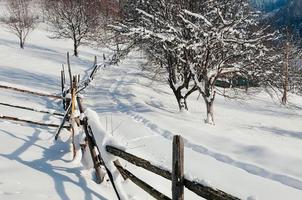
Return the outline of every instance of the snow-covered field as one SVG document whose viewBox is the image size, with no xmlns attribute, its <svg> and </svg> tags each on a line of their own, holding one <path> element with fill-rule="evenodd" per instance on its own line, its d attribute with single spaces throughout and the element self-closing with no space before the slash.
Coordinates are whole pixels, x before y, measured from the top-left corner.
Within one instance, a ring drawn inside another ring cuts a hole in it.
<svg viewBox="0 0 302 200">
<path fill-rule="evenodd" d="M 140 53 L 133 53 L 117 66 L 108 66 L 100 70 L 92 84 L 83 94 L 86 106 L 96 111 L 103 126 L 113 137 L 118 139 L 127 151 L 146 159 L 157 165 L 170 169 L 172 157 L 171 153 L 172 135 L 179 134 L 185 138 L 185 176 L 190 179 L 195 179 L 244 199 L 275 200 L 302 200 L 302 97 L 290 95 L 290 104 L 286 107 L 280 105 L 276 99 L 272 100 L 268 94 L 257 89 L 248 90 L 249 95 L 242 93 L 242 99 L 226 99 L 219 96 L 215 103 L 215 126 L 207 125 L 202 122 L 205 117 L 205 106 L 201 99 L 197 100 L 198 94 L 192 96 L 189 101 L 190 112 L 179 113 L 176 102 L 167 84 L 151 80 L 139 69 L 144 60 Z M 77 162 L 72 162 L 69 150 L 68 133 L 64 132 L 60 141 L 54 142 L 55 129 L 50 129 L 0 120 L 0 200 L 53 199 L 72 200 L 91 199 L 117 199 L 109 182 L 99 185 L 95 184 L 90 171 L 85 169 Z M 69 41 L 49 39 L 44 26 L 41 26 L 31 34 L 24 50 L 19 49 L 17 39 L 0 26 L 0 77 L 1 83 L 13 84 L 19 87 L 25 87 L 50 93 L 60 93 L 60 72 L 62 64 L 66 63 L 66 51 L 72 52 L 72 43 Z M 0 89 L 1 102 L 62 111 L 61 101 L 27 95 Z M 72 71 L 85 77 L 92 65 L 94 54 L 101 58 L 104 52 L 107 55 L 111 54 L 109 50 L 81 47 L 79 59 L 72 57 Z M 138 176 L 165 194 L 171 196 L 171 182 L 124 162 L 124 166 Z M 0 114 L 46 122 L 59 123 L 61 118 L 0 106 Z M 129 181 L 123 184 L 130 199 L 144 200 L 153 198 Z M 202 199 L 186 189 L 185 199 Z"/>
</svg>

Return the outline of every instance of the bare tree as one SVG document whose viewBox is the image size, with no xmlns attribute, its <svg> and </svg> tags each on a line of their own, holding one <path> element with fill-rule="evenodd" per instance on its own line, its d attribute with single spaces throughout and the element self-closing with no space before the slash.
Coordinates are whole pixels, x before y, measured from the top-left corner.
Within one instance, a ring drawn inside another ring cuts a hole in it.
<svg viewBox="0 0 302 200">
<path fill-rule="evenodd" d="M 47 16 L 47 20 L 51 26 L 51 30 L 53 33 L 53 38 L 64 38 L 73 40 L 74 55 L 78 57 L 78 47 L 89 40 L 99 33 L 102 24 L 102 20 L 101 5 L 99 0 L 45 0 L 45 8 Z"/>
<path fill-rule="evenodd" d="M 25 42 L 28 35 L 35 27 L 35 16 L 31 13 L 30 8 L 30 0 L 8 0 L 7 5 L 7 11 L 8 9 L 7 17 L 5 17 L 1 20 L 8 30 L 14 34 L 19 38 L 20 48 L 24 49 Z"/>
<path fill-rule="evenodd" d="M 265 78 L 262 78 L 264 85 L 269 86 L 276 91 L 276 89 L 282 94 L 281 100 L 281 104 L 286 105 L 288 101 L 288 95 L 290 92 L 295 93 L 300 93 L 301 91 L 302 74 L 301 61 L 301 56 L 302 52 L 299 43 L 287 38 L 281 38 L 278 44 L 274 44 L 274 48 L 271 49 L 271 53 L 274 54 L 274 58 L 268 61 L 269 66 L 262 66 L 262 70 L 270 73 L 263 73 L 265 76 Z"/>
<path fill-rule="evenodd" d="M 281 44 L 284 47 L 281 47 L 281 51 L 278 52 L 281 57 L 281 61 L 278 63 L 282 65 L 281 68 L 282 68 L 281 73 L 282 93 L 281 104 L 286 105 L 288 101 L 288 92 L 290 92 L 291 87 L 297 80 L 297 76 L 299 73 L 299 68 L 295 68 L 296 63 L 295 63 L 301 54 L 301 49 L 298 48 L 300 42 L 297 42 L 294 38 L 294 34 L 292 30 L 291 31 L 289 26 L 285 28 L 286 31 L 285 36 Z"/>
<path fill-rule="evenodd" d="M 282 104 L 285 106 L 288 100 L 289 81 L 289 47 L 290 49 L 288 41 L 285 46 L 285 55 L 283 67 L 282 74 L 283 75 L 282 82 L 283 89 Z"/>
</svg>

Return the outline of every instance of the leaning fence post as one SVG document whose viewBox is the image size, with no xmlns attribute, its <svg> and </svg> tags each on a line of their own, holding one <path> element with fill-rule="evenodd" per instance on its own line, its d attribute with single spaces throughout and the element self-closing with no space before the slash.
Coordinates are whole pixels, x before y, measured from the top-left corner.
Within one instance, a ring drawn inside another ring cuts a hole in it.
<svg viewBox="0 0 302 200">
<path fill-rule="evenodd" d="M 101 161 L 98 157 L 94 143 L 92 138 L 90 134 L 89 135 L 88 124 L 87 120 L 88 121 L 87 117 L 84 117 L 84 119 L 82 121 L 83 128 L 87 139 L 88 146 L 92 160 L 94 165 L 96 176 L 96 182 L 99 184 L 103 182 L 105 174 L 102 172 L 101 167 Z M 80 112 L 80 113 L 84 113 L 84 109 L 82 104 L 82 100 L 78 95 L 77 97 L 77 101 Z"/>
<path fill-rule="evenodd" d="M 172 199 L 175 200 L 184 200 L 184 147 L 183 138 L 178 135 L 173 137 L 173 149 L 172 168 Z"/>
</svg>

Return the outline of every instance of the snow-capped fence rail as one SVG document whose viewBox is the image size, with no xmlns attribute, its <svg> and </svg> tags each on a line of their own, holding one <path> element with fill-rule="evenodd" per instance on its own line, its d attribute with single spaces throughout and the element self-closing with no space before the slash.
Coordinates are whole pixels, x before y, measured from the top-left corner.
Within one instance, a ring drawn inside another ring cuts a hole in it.
<svg viewBox="0 0 302 200">
<path fill-rule="evenodd" d="M 160 176 L 172 181 L 172 172 L 168 170 L 164 169 L 161 168 L 155 165 L 151 164 L 151 162 L 144 159 L 138 157 L 123 150 L 113 146 L 107 145 L 106 150 L 110 153 L 127 161 L 139 167 L 143 168 L 148 171 L 152 172 Z M 239 200 L 239 198 L 233 196 L 222 191 L 218 189 L 213 188 L 194 181 L 188 180 L 190 179 L 183 178 L 182 184 L 188 189 L 197 194 L 197 195 L 209 200 Z M 129 174 L 128 175 L 129 179 L 132 180 L 130 177 L 133 175 Z M 174 198 L 173 196 L 173 200 L 175 199 L 179 199 L 180 198 Z M 121 169 L 120 166 L 119 169 Z M 147 192 L 150 194 L 148 191 Z M 160 199 L 162 198 L 157 198 Z"/>
</svg>

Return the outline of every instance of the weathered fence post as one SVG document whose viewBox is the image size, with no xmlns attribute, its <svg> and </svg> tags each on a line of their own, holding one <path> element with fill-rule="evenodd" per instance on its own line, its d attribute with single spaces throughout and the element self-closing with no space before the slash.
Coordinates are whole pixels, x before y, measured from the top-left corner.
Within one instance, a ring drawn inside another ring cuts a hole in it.
<svg viewBox="0 0 302 200">
<path fill-rule="evenodd" d="M 64 74 L 62 73 L 64 73 L 62 69 L 61 72 L 61 87 L 62 95 L 63 97 L 64 87 L 64 76 L 63 78 Z"/>
<path fill-rule="evenodd" d="M 71 89 L 71 108 L 70 121 L 72 137 L 73 153 L 73 158 L 75 158 L 76 154 L 75 137 L 75 127 L 73 126 L 78 126 L 78 124 L 76 122 L 75 112 L 76 110 L 76 99 L 77 81 L 77 76 L 74 75 L 73 78 Z"/>
<path fill-rule="evenodd" d="M 70 85 L 70 89 L 72 86 L 72 80 L 73 82 L 72 78 L 72 74 L 71 70 L 70 59 L 69 52 L 67 52 L 67 64 L 69 73 Z"/>
<path fill-rule="evenodd" d="M 77 76 L 73 76 L 73 78 L 71 90 L 71 106 L 72 104 L 71 114 L 74 114 L 76 107 L 75 109 L 76 102 L 76 98 L 77 82 Z"/>
<path fill-rule="evenodd" d="M 66 104 L 65 98 L 66 94 L 65 93 L 65 73 L 63 69 L 61 71 L 61 83 L 62 95 L 63 99 L 62 103 L 63 105 L 63 109 L 66 110 L 66 106 L 65 102 Z"/>
<path fill-rule="evenodd" d="M 85 133 L 91 157 L 94 165 L 96 176 L 96 182 L 99 184 L 103 182 L 105 174 L 104 173 L 101 169 L 101 161 L 98 157 L 98 154 L 97 154 L 95 145 L 91 136 L 89 133 L 88 126 L 87 117 L 84 117 L 84 119 L 82 121 L 83 128 Z M 82 100 L 78 95 L 77 97 L 77 101 L 80 112 L 80 113 L 84 113 L 84 109 L 82 104 Z"/>
<path fill-rule="evenodd" d="M 173 137 L 173 149 L 172 168 L 172 199 L 175 200 L 184 200 L 184 145 L 183 140 L 181 136 L 178 135 Z"/>
<path fill-rule="evenodd" d="M 66 82 L 65 69 L 64 64 L 62 64 L 63 77 L 64 85 Z"/>
</svg>

